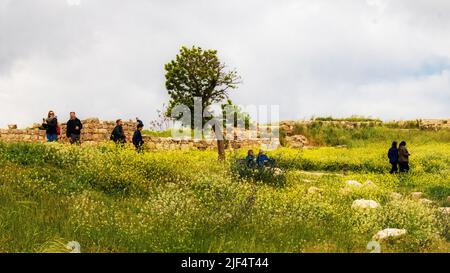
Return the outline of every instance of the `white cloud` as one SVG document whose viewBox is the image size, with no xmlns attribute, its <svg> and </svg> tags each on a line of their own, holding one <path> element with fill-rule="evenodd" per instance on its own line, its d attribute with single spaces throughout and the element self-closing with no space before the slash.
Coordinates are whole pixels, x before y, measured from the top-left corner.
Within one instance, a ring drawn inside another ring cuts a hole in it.
<svg viewBox="0 0 450 273">
<path fill-rule="evenodd" d="M 81 0 L 80 5 L 72 6 L 61 0 L 0 0 L 0 127 L 12 122 L 24 126 L 39 120 L 50 108 L 66 119 L 68 111 L 75 110 L 82 117 L 97 116 L 107 119 L 140 117 L 148 121 L 155 116 L 155 109 L 167 101 L 163 65 L 175 56 L 181 45 L 194 45 L 218 49 L 220 55 L 230 67 L 238 69 L 245 83 L 231 96 L 238 104 L 280 104 L 281 118 L 290 119 L 326 114 L 341 116 L 356 114 L 392 119 L 426 117 L 449 117 L 450 87 L 450 38 L 447 34 L 450 27 L 450 1 L 390 1 L 386 0 L 348 1 L 300 1 L 296 0 L 268 1 L 213 1 L 209 0 L 175 1 L 157 1 Z M 406 102 L 402 107 L 397 106 L 399 100 Z"/>
</svg>

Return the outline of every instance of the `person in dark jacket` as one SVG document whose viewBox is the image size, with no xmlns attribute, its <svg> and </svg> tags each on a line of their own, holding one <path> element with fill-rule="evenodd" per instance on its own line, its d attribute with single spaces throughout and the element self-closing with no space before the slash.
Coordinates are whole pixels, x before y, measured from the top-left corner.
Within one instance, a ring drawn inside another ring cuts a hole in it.
<svg viewBox="0 0 450 273">
<path fill-rule="evenodd" d="M 80 120 L 76 117 L 76 113 L 71 111 L 70 115 L 70 119 L 67 123 L 67 128 L 66 135 L 70 142 L 72 144 L 76 143 L 77 144 L 81 144 L 81 131 L 83 127 L 83 126 Z"/>
<path fill-rule="evenodd" d="M 138 123 L 136 131 L 134 133 L 132 140 L 133 144 L 136 148 L 137 151 L 140 152 L 142 151 L 143 145 L 144 143 L 141 132 L 144 126 L 142 122 L 141 122 L 139 123 Z"/>
<path fill-rule="evenodd" d="M 268 157 L 264 152 L 261 148 L 261 151 L 260 149 L 257 157 L 256 162 L 258 166 L 264 166 L 269 162 L 269 158 Z"/>
<path fill-rule="evenodd" d="M 393 174 L 393 173 L 397 173 L 398 169 L 398 152 L 397 143 L 395 140 L 392 144 L 391 148 L 389 149 L 388 154 L 389 161 L 392 166 L 390 173 Z"/>
<path fill-rule="evenodd" d="M 408 172 L 410 168 L 409 167 L 409 158 L 410 154 L 406 148 L 406 142 L 404 141 L 402 141 L 399 146 L 398 153 L 399 154 L 398 159 L 400 172 Z"/>
<path fill-rule="evenodd" d="M 111 135 L 110 139 L 114 141 L 117 144 L 125 144 L 126 142 L 126 137 L 123 128 L 123 122 L 120 118 L 116 121 L 116 125 L 111 134 Z"/>
<path fill-rule="evenodd" d="M 42 126 L 46 131 L 47 142 L 56 142 L 58 138 L 58 121 L 54 111 L 50 111 L 49 110 L 47 119 L 44 118 L 43 121 Z"/>
<path fill-rule="evenodd" d="M 245 159 L 247 167 L 251 167 L 252 168 L 256 166 L 255 158 L 254 153 L 254 151 L 250 149 L 249 151 L 248 149 L 247 155 Z"/>
</svg>

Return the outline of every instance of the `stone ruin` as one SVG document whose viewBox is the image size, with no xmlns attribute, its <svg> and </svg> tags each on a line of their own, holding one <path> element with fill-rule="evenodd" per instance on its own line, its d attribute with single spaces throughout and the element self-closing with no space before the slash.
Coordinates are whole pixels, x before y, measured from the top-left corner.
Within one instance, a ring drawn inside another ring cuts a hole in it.
<svg viewBox="0 0 450 273">
<path fill-rule="evenodd" d="M 214 139 L 204 139 L 200 140 L 175 138 L 156 137 L 143 135 L 146 149 L 151 150 L 208 150 L 217 148 L 217 141 Z M 110 135 L 115 126 L 115 121 L 102 121 L 97 118 L 91 118 L 82 120 L 83 128 L 81 136 L 81 140 L 83 144 L 95 144 L 110 141 Z M 32 127 L 24 129 L 17 129 L 17 125 L 8 125 L 8 129 L 0 129 L 0 141 L 7 142 L 46 142 L 46 137 L 45 130 L 41 130 L 41 124 L 36 123 Z M 274 141 L 279 143 L 278 139 L 259 138 L 256 132 L 247 131 L 232 132 L 235 134 L 235 138 L 226 142 L 227 148 L 238 149 L 244 147 L 255 147 L 263 145 L 273 145 Z M 124 131 L 127 138 L 127 143 L 131 143 L 133 134 L 137 126 L 136 122 L 131 120 L 123 122 Z M 66 123 L 60 123 L 61 129 L 61 138 L 58 142 L 67 143 L 69 142 L 66 136 Z"/>
<path fill-rule="evenodd" d="M 45 142 L 46 140 L 45 130 L 40 130 L 41 124 L 37 123 L 30 128 L 22 129 L 17 129 L 17 125 L 8 125 L 8 129 L 0 129 L 0 140 L 7 142 Z M 115 121 L 101 121 L 96 118 L 90 118 L 82 121 L 83 127 L 81 138 L 83 142 L 99 142 L 108 140 L 115 125 Z M 132 121 L 124 121 L 123 127 L 128 140 L 129 142 L 136 127 L 136 123 Z M 66 143 L 68 140 L 65 134 L 66 130 L 66 123 L 60 123 L 62 135 L 61 142 Z"/>
</svg>

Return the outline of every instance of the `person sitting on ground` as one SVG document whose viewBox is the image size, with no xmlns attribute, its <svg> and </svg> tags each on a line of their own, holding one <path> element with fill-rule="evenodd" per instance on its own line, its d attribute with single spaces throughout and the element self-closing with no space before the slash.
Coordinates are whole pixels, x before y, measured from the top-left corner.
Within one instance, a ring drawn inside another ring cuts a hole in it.
<svg viewBox="0 0 450 273">
<path fill-rule="evenodd" d="M 397 173 L 398 169 L 398 159 L 399 155 L 396 141 L 395 140 L 392 144 L 391 148 L 389 149 L 388 154 L 389 161 L 392 166 L 390 173 L 390 174 Z"/>
<path fill-rule="evenodd" d="M 42 126 L 46 131 L 47 142 L 56 142 L 58 138 L 58 121 L 56 116 L 54 112 L 49 110 L 47 119 L 44 118 L 43 121 Z"/>
<path fill-rule="evenodd" d="M 256 161 L 257 165 L 260 166 L 264 166 L 269 162 L 269 158 L 268 157 L 264 152 L 262 149 L 261 149 L 258 154 Z"/>
<path fill-rule="evenodd" d="M 404 141 L 402 141 L 399 146 L 398 151 L 399 154 L 398 159 L 399 166 L 400 172 L 408 172 L 410 168 L 409 167 L 409 158 L 410 154 L 406 148 L 406 142 Z"/>
<path fill-rule="evenodd" d="M 116 143 L 117 144 L 125 144 L 126 142 L 126 137 L 123 128 L 123 122 L 120 118 L 116 121 L 116 125 L 111 134 L 111 135 L 110 139 Z"/>
<path fill-rule="evenodd" d="M 254 153 L 252 149 L 248 150 L 247 155 L 245 159 L 245 160 L 247 167 L 254 167 L 256 166 Z"/>
<path fill-rule="evenodd" d="M 134 133 L 132 140 L 133 144 L 136 148 L 137 151 L 140 152 L 142 151 L 142 148 L 144 143 L 141 132 L 144 126 L 142 123 L 138 123 L 137 128 L 137 129 Z"/>
<path fill-rule="evenodd" d="M 76 117 L 76 113 L 74 112 L 70 112 L 70 118 L 68 122 L 67 121 L 67 126 L 66 135 L 69 140 L 71 144 L 81 144 L 81 131 L 83 127 L 83 126 L 80 120 Z"/>
</svg>

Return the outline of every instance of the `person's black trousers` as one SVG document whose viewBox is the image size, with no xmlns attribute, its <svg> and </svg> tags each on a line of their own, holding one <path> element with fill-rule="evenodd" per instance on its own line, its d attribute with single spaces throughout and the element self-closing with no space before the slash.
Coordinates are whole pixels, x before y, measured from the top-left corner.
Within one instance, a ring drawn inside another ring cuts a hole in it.
<svg viewBox="0 0 450 273">
<path fill-rule="evenodd" d="M 392 167 L 390 173 L 390 174 L 397 173 L 398 171 L 398 163 L 391 163 Z"/>
<path fill-rule="evenodd" d="M 399 162 L 400 172 L 408 172 L 409 170 L 409 163 L 407 162 L 401 162 L 400 164 Z"/>
</svg>

